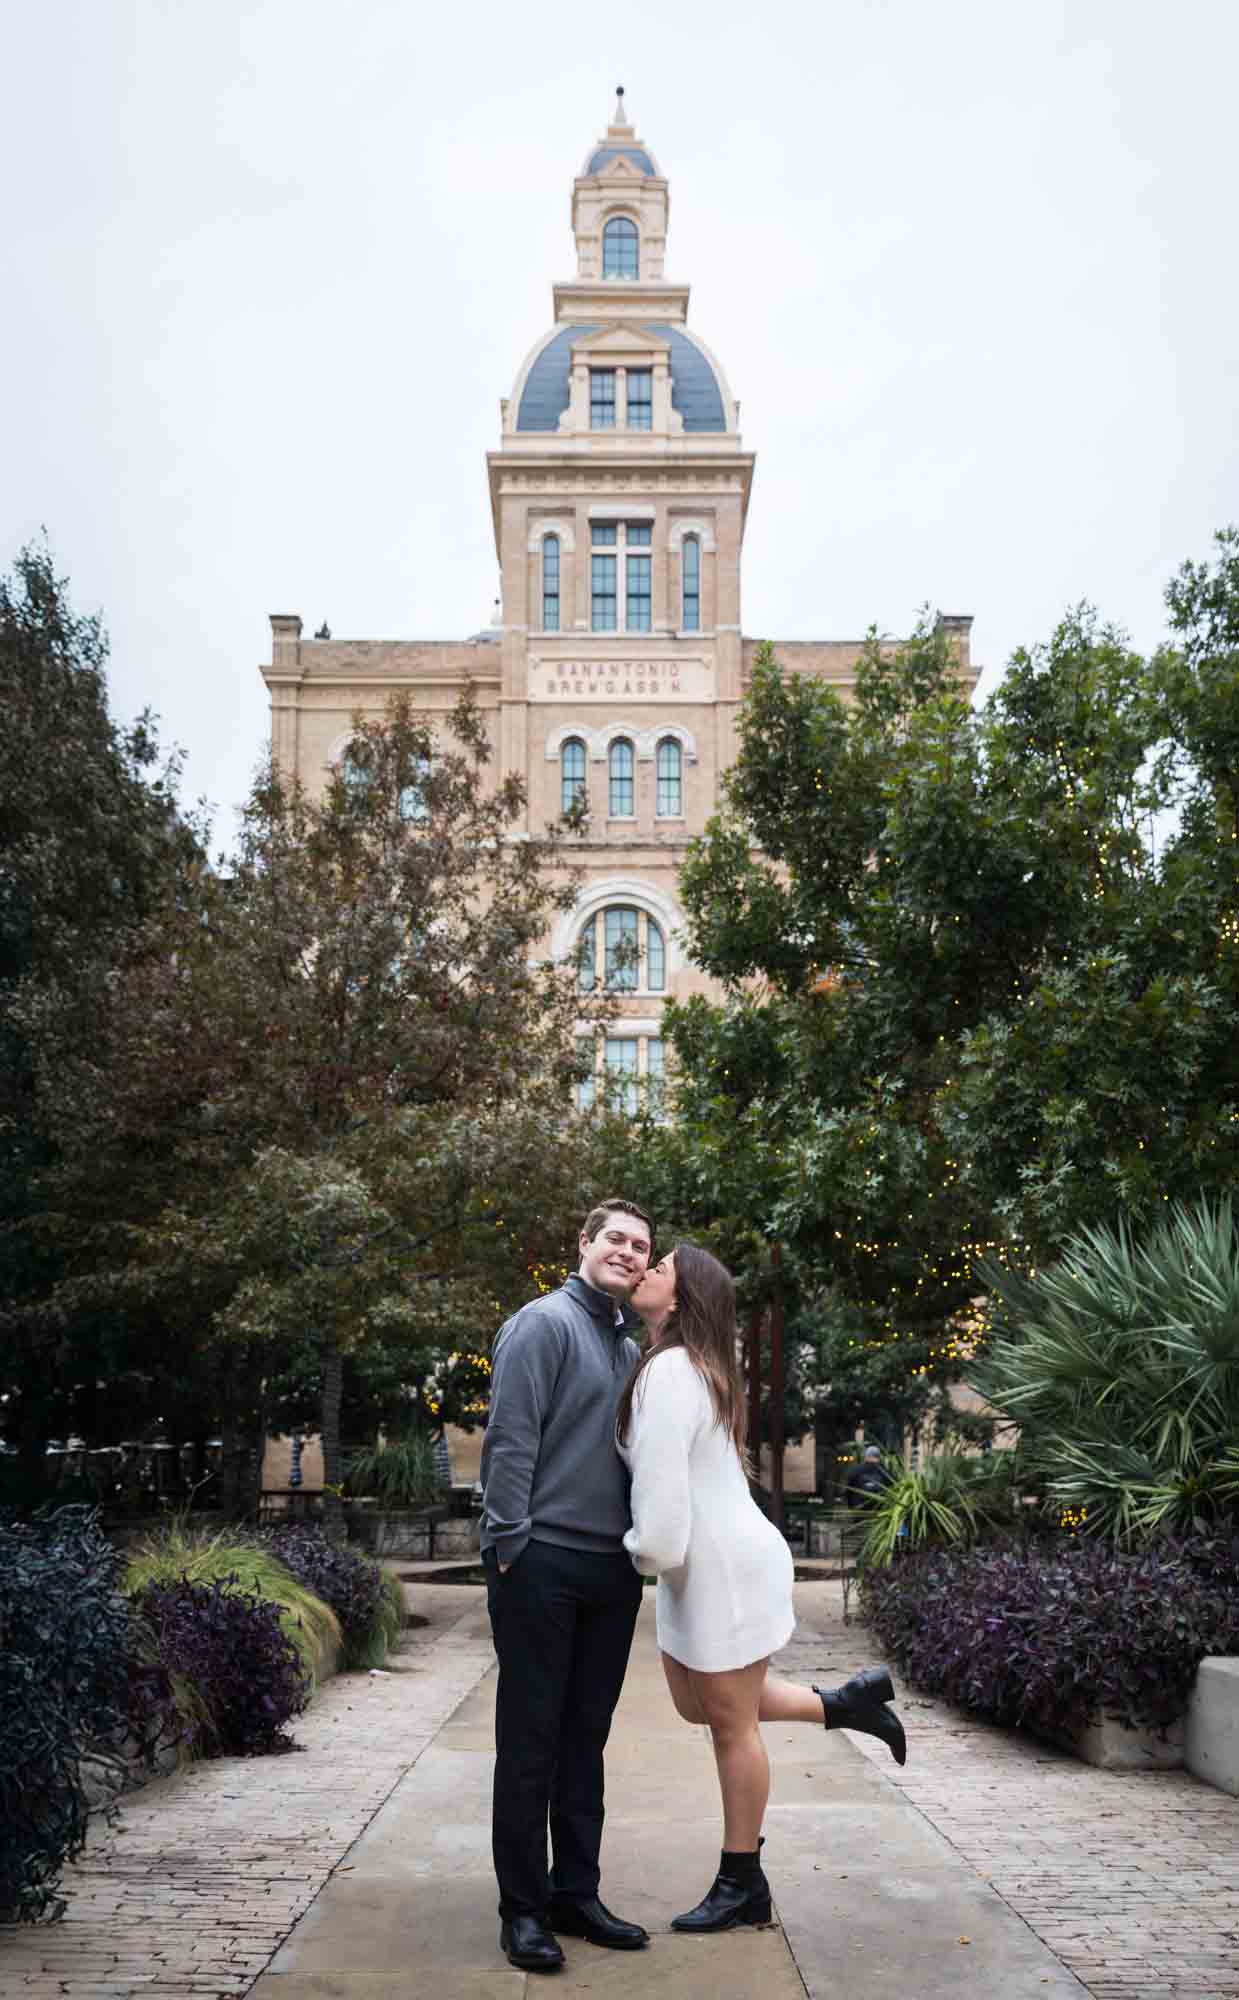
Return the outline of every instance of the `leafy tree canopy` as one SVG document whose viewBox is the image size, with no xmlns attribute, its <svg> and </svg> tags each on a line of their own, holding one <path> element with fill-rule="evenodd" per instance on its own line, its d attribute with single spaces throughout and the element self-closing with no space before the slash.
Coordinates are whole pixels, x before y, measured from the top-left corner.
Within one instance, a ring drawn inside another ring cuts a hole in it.
<svg viewBox="0 0 1239 2000">
<path fill-rule="evenodd" d="M 679 1069 L 678 1122 L 652 1149 L 669 1207 L 728 1243 L 750 1288 L 770 1284 L 768 1245 L 784 1245 L 783 1279 L 806 1376 L 848 1418 L 908 1422 L 975 1354 L 979 1259 L 1035 1262 L 1078 1226 L 1233 1183 L 1239 1158 L 1239 941 L 1235 810 L 1239 795 L 1239 536 L 1223 533 L 1213 565 L 1186 565 L 1167 591 L 1174 643 L 1146 661 L 1085 605 L 1067 615 L 1047 644 L 1017 652 L 991 700 L 974 710 L 957 673 L 947 633 L 925 618 L 905 646 L 866 642 L 850 706 L 819 682 L 782 671 L 772 647 L 759 652 L 722 807 L 680 875 L 692 957 L 726 987 L 721 1005 L 698 998 L 669 1010 Z"/>
</svg>

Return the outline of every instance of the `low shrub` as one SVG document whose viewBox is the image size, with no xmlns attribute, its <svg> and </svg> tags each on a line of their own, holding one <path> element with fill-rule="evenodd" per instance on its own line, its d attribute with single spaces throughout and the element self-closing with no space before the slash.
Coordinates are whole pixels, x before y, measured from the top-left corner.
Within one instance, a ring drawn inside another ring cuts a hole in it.
<svg viewBox="0 0 1239 2000">
<path fill-rule="evenodd" d="M 341 1663 L 347 1668 L 379 1666 L 402 1628 L 404 1613 L 403 1592 L 398 1580 L 362 1551 L 333 1543 L 321 1528 L 311 1523 L 295 1523 L 269 1530 L 264 1543 L 303 1585 L 329 1605 L 339 1622 L 343 1643 Z"/>
<path fill-rule="evenodd" d="M 338 1659 L 343 1639 L 337 1614 L 307 1582 L 292 1572 L 266 1540 L 231 1528 L 207 1535 L 174 1524 L 130 1550 L 123 1587 L 135 1599 L 154 1585 L 169 1585 L 183 1579 L 196 1584 L 226 1583 L 228 1587 L 258 1595 L 277 1607 L 285 1632 L 299 1652 L 304 1667 L 316 1681 L 326 1667 Z"/>
<path fill-rule="evenodd" d="M 862 1584 L 862 1613 L 909 1683 L 990 1719 L 1049 1732 L 1072 1733 L 1104 1714 L 1134 1728 L 1164 1729 L 1182 1715 L 1197 1667 L 1204 1655 L 1239 1652 L 1239 1538 L 1219 1536 L 1163 1542 L 1136 1554 L 1093 1542 L 930 1549 L 865 1572 Z"/>
<path fill-rule="evenodd" d="M 0 1920 L 37 1921 L 58 1917 L 65 1903 L 57 1893 L 62 1870 L 84 1847 L 91 1800 L 83 1781 L 83 1764 L 115 1762 L 111 1748 L 126 1731 L 130 1610 L 117 1585 L 117 1558 L 91 1508 L 71 1505 L 33 1522 L 0 1524 Z"/>
<path fill-rule="evenodd" d="M 172 1582 L 151 1584 L 135 1602 L 138 1613 L 152 1635 L 155 1656 L 168 1675 L 191 1685 L 194 1704 L 184 1723 L 191 1753 L 202 1756 L 262 1754 L 294 1747 L 285 1733 L 286 1724 L 306 1706 L 313 1683 L 299 1652 L 282 1623 L 280 1607 L 230 1577 L 199 1583 L 183 1576 Z"/>
</svg>

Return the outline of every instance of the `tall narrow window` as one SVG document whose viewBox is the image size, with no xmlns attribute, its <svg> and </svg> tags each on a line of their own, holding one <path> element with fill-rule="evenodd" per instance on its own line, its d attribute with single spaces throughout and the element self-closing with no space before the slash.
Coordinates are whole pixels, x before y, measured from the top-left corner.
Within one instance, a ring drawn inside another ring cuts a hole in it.
<svg viewBox="0 0 1239 2000">
<path fill-rule="evenodd" d="M 664 1045 L 661 1038 L 652 1037 L 647 1041 L 646 1056 L 646 1107 L 650 1115 L 656 1119 L 662 1119 L 665 1111 L 665 1072 Z"/>
<path fill-rule="evenodd" d="M 652 370 L 629 370 L 627 374 L 627 424 L 630 429 L 648 431 L 652 430 Z"/>
<path fill-rule="evenodd" d="M 595 631 L 615 631 L 617 627 L 617 559 L 615 555 L 591 553 L 591 629 Z"/>
<path fill-rule="evenodd" d="M 609 752 L 609 794 L 608 809 L 610 817 L 632 817 L 634 813 L 634 752 L 632 743 L 623 737 L 612 741 Z"/>
<path fill-rule="evenodd" d="M 612 217 L 605 225 L 603 233 L 603 278 L 634 279 L 639 276 L 639 237 L 636 225 L 627 217 Z"/>
<path fill-rule="evenodd" d="M 549 534 L 544 537 L 542 545 L 542 629 L 551 633 L 560 629 L 560 541 L 557 535 Z"/>
<path fill-rule="evenodd" d="M 682 630 L 694 632 L 700 630 L 700 542 L 696 536 L 685 536 L 682 545 Z"/>
<path fill-rule="evenodd" d="M 682 791 L 682 746 L 673 738 L 665 738 L 658 744 L 656 756 L 656 816 L 676 818 L 682 817 L 683 806 Z"/>
<path fill-rule="evenodd" d="M 592 430 L 613 429 L 616 422 L 616 373 L 614 369 L 592 369 L 590 373 L 590 426 Z"/>
<path fill-rule="evenodd" d="M 651 628 L 651 556 L 629 554 L 626 558 L 626 588 L 625 627 L 627 631 L 648 632 Z"/>
<path fill-rule="evenodd" d="M 616 907 L 605 910 L 604 917 L 605 985 L 608 990 L 630 991 L 638 988 L 638 912 L 631 907 Z"/>
<path fill-rule="evenodd" d="M 637 1109 L 638 1091 L 638 1039 L 634 1037 L 609 1037 L 605 1038 L 605 1061 L 608 1101 L 613 1109 L 634 1117 Z"/>
<path fill-rule="evenodd" d="M 665 941 L 660 926 L 650 917 L 647 921 L 646 950 L 646 988 L 653 993 L 665 990 L 666 976 L 666 964 Z"/>
<path fill-rule="evenodd" d="M 586 749 L 581 739 L 570 738 L 563 744 L 561 752 L 561 811 L 565 813 L 572 811 L 579 801 L 583 803 L 586 796 Z"/>
<path fill-rule="evenodd" d="M 429 775 L 432 766 L 428 757 L 417 755 L 411 761 L 411 769 L 399 796 L 399 809 L 401 818 L 406 822 L 422 824 L 430 818 L 429 807 L 424 788 L 424 781 Z"/>
<path fill-rule="evenodd" d="M 578 987 L 580 991 L 592 991 L 596 983 L 595 919 L 591 916 L 582 930 L 577 949 Z"/>
</svg>

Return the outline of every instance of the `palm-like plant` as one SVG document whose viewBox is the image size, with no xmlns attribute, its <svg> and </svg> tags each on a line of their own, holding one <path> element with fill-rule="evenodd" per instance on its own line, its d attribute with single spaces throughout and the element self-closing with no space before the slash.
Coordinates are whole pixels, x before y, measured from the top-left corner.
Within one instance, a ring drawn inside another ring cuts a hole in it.
<svg viewBox="0 0 1239 2000">
<path fill-rule="evenodd" d="M 897 1552 L 910 1551 L 932 1544 L 947 1545 L 973 1541 L 982 1529 L 1010 1525 L 1014 1517 L 1011 1453 L 1001 1452 L 980 1457 L 948 1452 L 924 1460 L 918 1469 L 902 1472 L 869 1505 L 871 1522 L 861 1555 L 865 1565 L 886 1566 Z"/>
<path fill-rule="evenodd" d="M 425 1432 L 413 1429 L 404 1435 L 353 1453 L 348 1460 L 346 1470 L 346 1489 L 352 1495 L 372 1495 L 389 1508 L 404 1509 L 419 1506 L 436 1498 L 442 1489 L 434 1438 Z"/>
<path fill-rule="evenodd" d="M 1029 1281 L 991 1265 L 982 1269 L 993 1299 L 995 1332 L 988 1355 L 973 1372 L 973 1383 L 995 1407 L 1020 1426 L 1022 1470 L 1055 1510 L 1072 1513 L 1085 1529 L 1131 1544 L 1161 1531 L 1181 1531 L 1239 1515 L 1239 1238 L 1229 1200 L 1174 1207 L 1140 1244 L 1127 1224 L 1083 1231 L 1069 1242 L 1059 1262 Z"/>
</svg>

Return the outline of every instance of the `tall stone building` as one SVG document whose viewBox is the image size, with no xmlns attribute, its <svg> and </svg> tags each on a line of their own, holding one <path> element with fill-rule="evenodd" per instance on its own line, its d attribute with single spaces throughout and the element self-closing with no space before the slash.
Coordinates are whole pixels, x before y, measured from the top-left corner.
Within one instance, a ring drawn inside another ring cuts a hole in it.
<svg viewBox="0 0 1239 2000">
<path fill-rule="evenodd" d="M 521 363 L 486 465 L 502 592 L 494 628 L 458 642 L 305 638 L 299 616 L 272 616 L 272 661 L 262 669 L 271 693 L 274 753 L 314 791 L 344 752 L 354 711 L 381 713 L 391 690 L 408 689 L 426 720 L 448 711 L 467 677 L 491 723 L 495 773 L 518 770 L 527 785 L 529 827 L 538 829 L 581 791 L 591 814 L 581 895 L 549 940 L 556 957 L 577 957 L 584 980 L 608 977 L 625 995 L 600 1057 L 625 1097 L 662 1073 L 662 1003 L 704 985 L 678 946 L 677 863 L 716 805 L 720 776 L 735 756 L 737 717 L 758 643 L 741 635 L 741 562 L 755 458 L 741 440 L 739 406 L 718 359 L 688 323 L 690 287 L 664 276 L 669 184 L 626 116 L 621 91 L 612 124 L 590 149 L 571 190 L 576 276 L 553 285 L 553 322 Z M 850 689 L 860 641 L 775 642 L 783 667 Z M 968 617 L 948 619 L 963 679 L 971 682 Z"/>
</svg>

